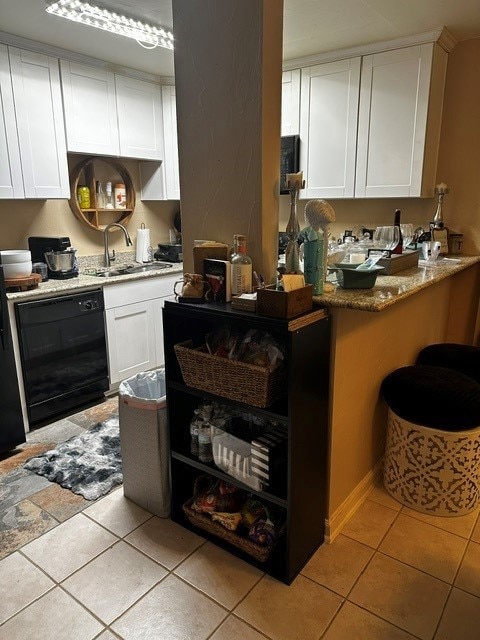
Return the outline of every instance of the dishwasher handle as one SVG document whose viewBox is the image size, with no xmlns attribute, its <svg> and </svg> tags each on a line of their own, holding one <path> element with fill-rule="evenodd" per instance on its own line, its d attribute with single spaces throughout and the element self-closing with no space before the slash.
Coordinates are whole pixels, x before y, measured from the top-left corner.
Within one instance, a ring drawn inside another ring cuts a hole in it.
<svg viewBox="0 0 480 640">
<path fill-rule="evenodd" d="M 5 284 L 3 267 L 0 263 L 0 311 L 1 309 L 0 324 L 1 350 L 5 351 L 11 349 L 11 342 L 9 318 Z"/>
</svg>

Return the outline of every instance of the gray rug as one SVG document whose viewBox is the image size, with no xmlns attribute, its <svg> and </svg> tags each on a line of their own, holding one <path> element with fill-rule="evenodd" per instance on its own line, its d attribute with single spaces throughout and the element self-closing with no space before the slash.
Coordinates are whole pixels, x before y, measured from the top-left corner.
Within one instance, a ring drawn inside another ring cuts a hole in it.
<svg viewBox="0 0 480 640">
<path fill-rule="evenodd" d="M 29 460 L 24 464 L 24 468 L 45 477 L 52 482 L 55 482 L 88 500 L 95 500 L 109 492 L 113 487 L 121 484 L 123 480 L 122 472 L 119 427 L 119 421 L 117 416 L 95 425 L 95 426 L 59 445 L 55 448 Z"/>
</svg>

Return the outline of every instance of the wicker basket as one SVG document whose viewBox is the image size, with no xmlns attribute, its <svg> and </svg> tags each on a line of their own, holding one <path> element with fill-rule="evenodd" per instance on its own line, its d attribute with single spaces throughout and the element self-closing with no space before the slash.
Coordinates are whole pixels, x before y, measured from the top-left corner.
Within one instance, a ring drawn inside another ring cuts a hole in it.
<svg viewBox="0 0 480 640">
<path fill-rule="evenodd" d="M 193 348 L 192 340 L 174 346 L 175 351 L 185 384 L 194 388 L 258 407 L 265 408 L 269 406 L 285 392 L 286 368 L 281 362 L 272 371 L 262 367 L 211 355 L 206 351 L 206 347 Z"/>
<path fill-rule="evenodd" d="M 261 562 L 265 562 L 271 554 L 274 547 L 266 547 L 258 544 L 244 537 L 233 531 L 227 529 L 219 523 L 212 520 L 208 514 L 200 513 L 191 508 L 194 498 L 192 498 L 184 504 L 182 508 L 186 516 L 193 525 L 226 541 Z M 279 533 L 283 533 L 283 526 Z"/>
</svg>

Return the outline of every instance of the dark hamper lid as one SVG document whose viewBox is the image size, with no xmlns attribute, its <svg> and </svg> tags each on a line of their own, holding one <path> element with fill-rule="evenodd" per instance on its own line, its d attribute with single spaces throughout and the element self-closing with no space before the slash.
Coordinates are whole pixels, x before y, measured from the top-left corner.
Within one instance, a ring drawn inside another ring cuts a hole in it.
<svg viewBox="0 0 480 640">
<path fill-rule="evenodd" d="M 420 351 L 417 357 L 416 364 L 439 366 L 455 370 L 474 379 L 480 385 L 480 348 L 470 345 L 450 343 L 441 343 L 427 346 Z"/>
<path fill-rule="evenodd" d="M 404 419 L 418 425 L 450 431 L 460 431 L 480 426 L 480 385 L 476 381 L 462 373 L 443 367 L 424 365 L 415 365 L 400 368 L 387 375 L 381 386 L 381 392 L 386 402 L 393 412 Z"/>
</svg>

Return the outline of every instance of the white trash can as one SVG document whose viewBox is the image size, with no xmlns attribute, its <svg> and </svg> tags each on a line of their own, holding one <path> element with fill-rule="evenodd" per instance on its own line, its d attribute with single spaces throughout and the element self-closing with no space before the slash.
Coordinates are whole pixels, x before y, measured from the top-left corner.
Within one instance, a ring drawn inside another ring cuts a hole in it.
<svg viewBox="0 0 480 640">
<path fill-rule="evenodd" d="M 140 373 L 121 382 L 119 388 L 119 422 L 123 477 L 124 495 L 138 505 L 159 517 L 166 518 L 170 516 L 169 447 L 168 428 L 167 424 L 165 372 L 163 367 L 156 370 Z"/>
</svg>

